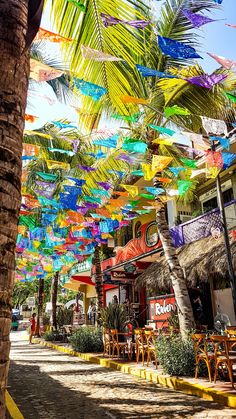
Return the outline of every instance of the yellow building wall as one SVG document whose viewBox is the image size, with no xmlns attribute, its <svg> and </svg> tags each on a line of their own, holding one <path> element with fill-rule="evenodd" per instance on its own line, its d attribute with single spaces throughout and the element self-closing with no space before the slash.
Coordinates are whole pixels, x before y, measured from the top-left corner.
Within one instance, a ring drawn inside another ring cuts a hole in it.
<svg viewBox="0 0 236 419">
<path fill-rule="evenodd" d="M 140 215 L 140 217 L 136 218 L 135 219 L 132 224 L 133 238 L 135 238 L 135 225 L 139 222 L 141 222 L 141 226 L 142 225 L 149 223 L 153 221 L 155 221 L 155 210 L 154 210 L 147 214 Z"/>
</svg>

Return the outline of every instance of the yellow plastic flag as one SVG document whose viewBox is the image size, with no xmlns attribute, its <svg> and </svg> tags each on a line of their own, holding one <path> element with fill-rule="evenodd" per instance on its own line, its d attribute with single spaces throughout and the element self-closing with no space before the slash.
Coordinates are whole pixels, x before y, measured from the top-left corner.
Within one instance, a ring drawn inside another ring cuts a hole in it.
<svg viewBox="0 0 236 419">
<path fill-rule="evenodd" d="M 121 214 L 112 214 L 111 216 L 112 220 L 122 221 L 123 217 L 123 215 Z"/>
<path fill-rule="evenodd" d="M 46 160 L 48 169 L 59 169 L 68 170 L 70 169 L 70 165 L 68 163 L 62 162 L 51 160 Z"/>
<path fill-rule="evenodd" d="M 154 175 L 155 177 L 155 173 L 152 169 L 150 164 L 143 163 L 141 166 L 142 166 L 142 170 L 144 174 L 144 180 L 148 180 L 146 181 L 153 179 Z"/>
<path fill-rule="evenodd" d="M 138 186 L 132 185 L 127 185 L 121 184 L 120 186 L 122 187 L 128 191 L 130 196 L 133 197 L 137 196 L 139 192 Z"/>
<path fill-rule="evenodd" d="M 33 243 L 34 247 L 37 248 L 40 246 L 41 242 L 36 240 L 34 240 Z"/>
<path fill-rule="evenodd" d="M 217 177 L 217 176 L 220 172 L 221 169 L 218 167 L 208 167 L 206 164 L 206 177 L 209 178 L 213 178 L 213 179 Z"/>
<path fill-rule="evenodd" d="M 152 160 L 152 169 L 155 173 L 160 172 L 166 167 L 170 164 L 169 163 L 174 159 L 171 157 L 167 156 L 153 155 Z"/>
<path fill-rule="evenodd" d="M 173 145 L 174 140 L 172 139 L 162 139 L 158 138 L 154 140 L 153 139 L 152 144 L 168 145 L 169 146 Z"/>
</svg>

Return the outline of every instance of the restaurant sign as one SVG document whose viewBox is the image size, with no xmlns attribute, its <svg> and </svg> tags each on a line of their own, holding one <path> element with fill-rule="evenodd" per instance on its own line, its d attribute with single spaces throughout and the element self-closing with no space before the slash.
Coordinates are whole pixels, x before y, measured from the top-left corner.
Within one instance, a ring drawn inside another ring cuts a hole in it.
<svg viewBox="0 0 236 419">
<path fill-rule="evenodd" d="M 174 294 L 170 294 L 168 295 L 164 295 L 156 297 L 152 297 L 148 298 L 149 314 L 149 320 L 157 323 L 157 328 L 167 327 L 168 325 L 168 319 L 172 313 L 176 312 L 176 302 Z"/>
</svg>

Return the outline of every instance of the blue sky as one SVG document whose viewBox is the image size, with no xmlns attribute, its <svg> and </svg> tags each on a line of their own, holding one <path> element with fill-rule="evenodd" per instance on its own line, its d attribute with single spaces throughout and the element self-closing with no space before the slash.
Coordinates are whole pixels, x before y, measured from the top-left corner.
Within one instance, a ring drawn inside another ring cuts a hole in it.
<svg viewBox="0 0 236 419">
<path fill-rule="evenodd" d="M 223 0 L 223 2 L 220 9 L 211 14 L 211 17 L 215 19 L 226 19 L 221 21 L 209 24 L 200 29 L 199 32 L 204 38 L 202 41 L 202 47 L 200 52 L 209 52 L 214 53 L 236 61 L 236 28 L 231 28 L 226 26 L 225 23 L 236 25 L 236 0 Z M 204 57 L 203 66 L 205 71 L 209 72 L 213 71 L 216 67 L 215 61 L 209 57 L 205 53 L 201 55 Z"/>
<path fill-rule="evenodd" d="M 201 42 L 202 46 L 197 50 L 204 59 L 199 62 L 206 72 L 211 73 L 217 66 L 216 62 L 205 53 L 210 52 L 236 61 L 236 28 L 226 27 L 225 23 L 236 25 L 236 0 L 223 0 L 223 2 L 220 9 L 211 14 L 211 17 L 215 19 L 224 19 L 217 22 L 211 23 L 197 30 L 199 34 L 202 38 Z M 39 89 L 40 97 L 35 94 L 30 97 L 30 104 L 27 109 L 27 112 L 34 115 L 39 116 L 39 118 L 36 123 L 32 124 L 26 123 L 26 129 L 36 129 L 40 127 L 49 120 L 67 118 L 68 119 L 75 123 L 77 118 L 75 110 L 73 108 L 57 103 L 51 106 L 46 99 L 42 99 L 43 94 L 55 99 L 55 96 L 51 92 L 50 88 L 46 87 L 40 87 Z M 47 6 L 44 13 L 41 26 L 46 29 L 53 30 L 53 25 L 51 21 L 49 12 L 51 3 L 47 2 Z M 54 45 L 49 43 L 48 46 L 50 50 L 54 53 L 58 51 Z M 153 3 L 158 10 L 160 8 L 162 1 L 158 2 L 154 0 Z M 50 114 L 50 119 L 48 117 Z"/>
</svg>

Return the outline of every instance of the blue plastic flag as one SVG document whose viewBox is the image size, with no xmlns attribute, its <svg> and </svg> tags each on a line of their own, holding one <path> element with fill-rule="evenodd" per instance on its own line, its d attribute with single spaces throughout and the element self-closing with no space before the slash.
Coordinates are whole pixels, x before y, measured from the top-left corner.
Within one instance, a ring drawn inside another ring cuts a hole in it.
<svg viewBox="0 0 236 419">
<path fill-rule="evenodd" d="M 77 186 L 64 185 L 64 189 L 66 193 L 67 191 L 69 194 L 78 196 L 79 194 L 81 197 L 82 193 L 82 188 Z"/>
<path fill-rule="evenodd" d="M 139 72 L 140 72 L 143 77 L 148 77 L 152 76 L 160 78 L 178 78 L 178 77 L 167 73 L 161 72 L 157 70 L 153 69 L 140 65 L 136 64 L 136 67 Z"/>
<path fill-rule="evenodd" d="M 230 142 L 229 138 L 220 137 L 212 136 L 210 137 L 210 141 L 218 141 L 222 147 L 223 148 L 229 150 L 230 148 Z"/>
<path fill-rule="evenodd" d="M 86 182 L 87 181 L 83 179 L 79 179 L 71 177 L 68 177 L 66 178 L 72 181 L 77 185 L 75 186 L 83 186 Z"/>
<path fill-rule="evenodd" d="M 70 128 L 73 129 L 77 129 L 77 127 L 75 125 L 64 123 L 57 121 L 53 121 L 51 122 L 59 128 L 62 129 L 66 129 Z"/>
<path fill-rule="evenodd" d="M 176 177 L 178 176 L 180 171 L 182 171 L 187 170 L 183 167 L 170 167 L 168 168 Z"/>
<path fill-rule="evenodd" d="M 88 82 L 84 81 L 83 79 L 79 79 L 74 77 L 73 79 L 74 85 L 77 89 L 79 89 L 82 94 L 88 96 L 90 96 L 94 101 L 98 101 L 107 91 L 107 89 L 98 85 Z"/>
<path fill-rule="evenodd" d="M 115 135 L 113 135 L 113 136 L 106 139 L 99 140 L 95 140 L 92 142 L 96 145 L 105 147 L 110 148 L 116 148 L 118 139 L 119 139 L 119 135 L 117 134 Z"/>
<path fill-rule="evenodd" d="M 98 189 L 94 188 L 91 188 L 90 191 L 95 195 L 105 196 L 108 197 L 110 196 L 108 192 L 105 190 Z"/>
<path fill-rule="evenodd" d="M 145 189 L 149 192 L 154 195 L 158 195 L 166 192 L 165 191 L 163 188 L 149 187 L 145 187 Z"/>
<path fill-rule="evenodd" d="M 163 53 L 172 57 L 172 58 L 179 59 L 185 59 L 202 58 L 196 51 L 194 48 L 181 42 L 176 41 L 170 38 L 163 37 L 159 35 L 158 36 L 158 44 Z"/>
<path fill-rule="evenodd" d="M 232 164 L 236 157 L 236 154 L 234 153 L 232 153 L 222 152 L 222 156 L 224 165 L 224 168 L 228 168 Z"/>
</svg>

